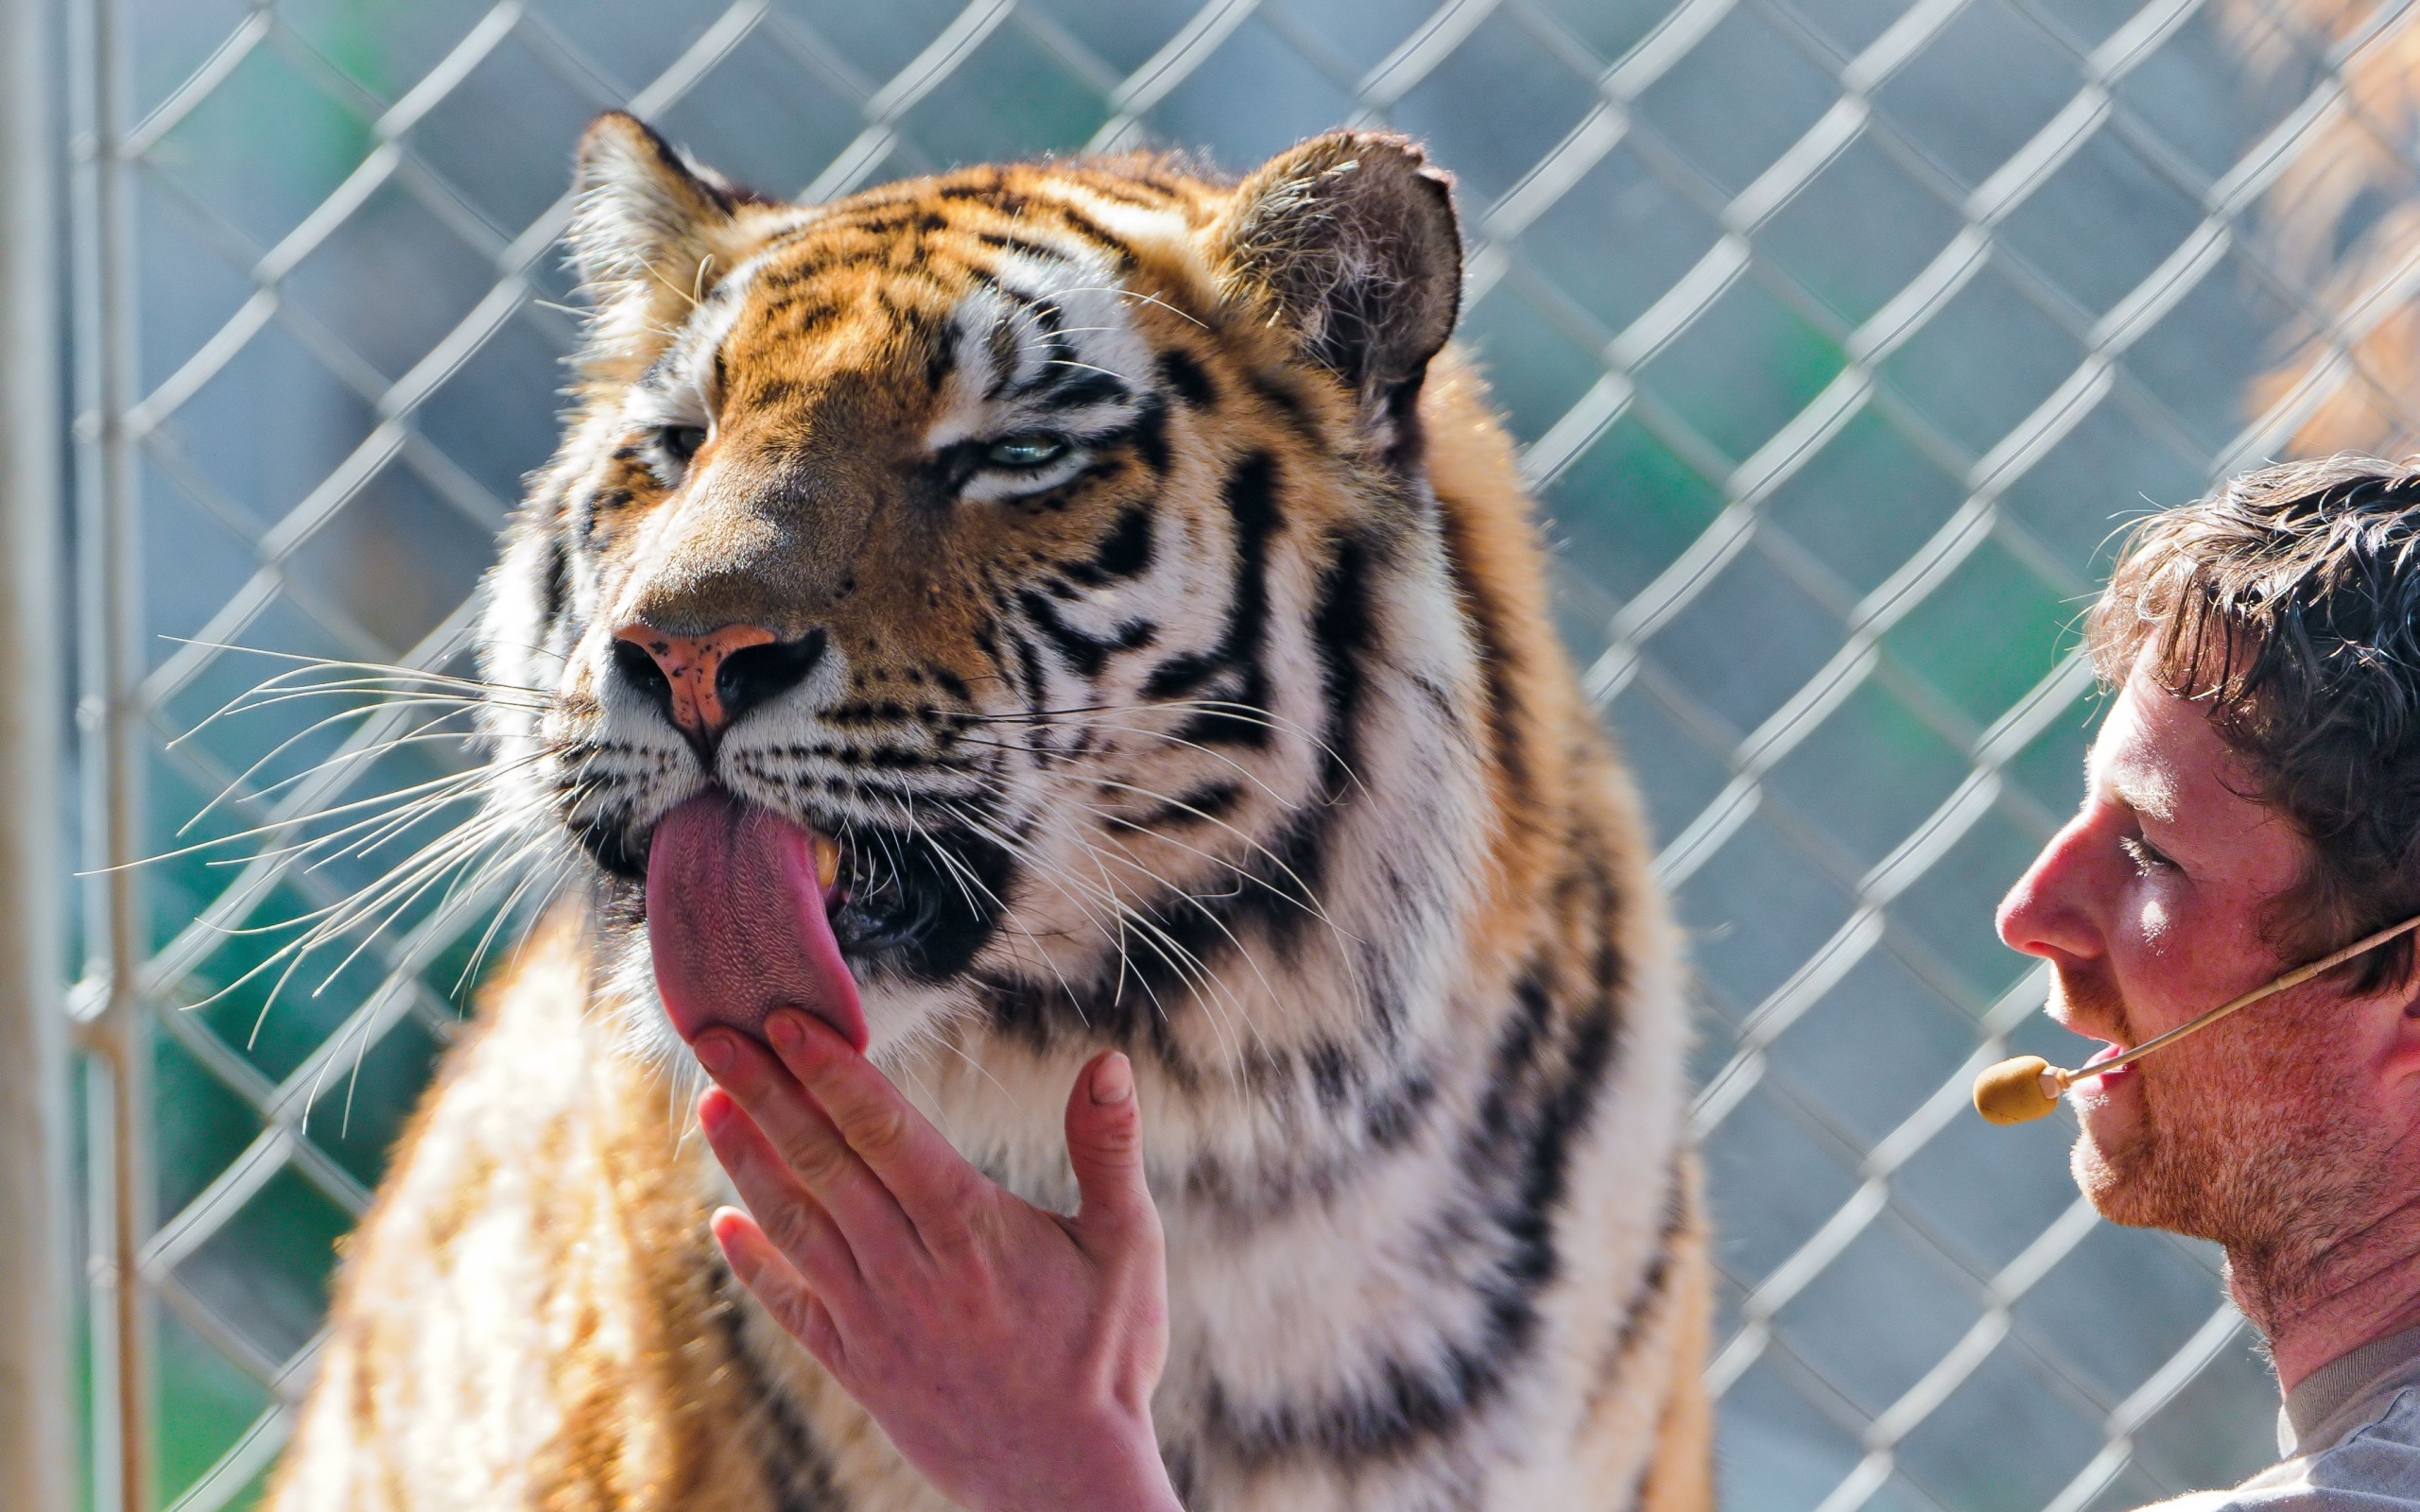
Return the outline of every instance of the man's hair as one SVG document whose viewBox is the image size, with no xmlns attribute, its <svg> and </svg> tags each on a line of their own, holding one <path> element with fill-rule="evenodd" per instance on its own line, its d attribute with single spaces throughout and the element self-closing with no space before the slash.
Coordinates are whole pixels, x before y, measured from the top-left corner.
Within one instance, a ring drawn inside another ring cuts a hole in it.
<svg viewBox="0 0 2420 1512">
<path fill-rule="evenodd" d="M 2145 520 L 2129 534 L 2110 582 L 2088 619 L 2087 647 L 2103 684 L 2120 685 L 2139 662 L 2167 691 L 2200 702 L 2249 777 L 2249 796 L 2282 812 L 2310 843 L 2315 859 L 2300 882 L 2273 902 L 2265 927 L 2273 947 L 2299 961 L 2420 911 L 2420 466 L 2350 455 L 2264 468 L 2236 478 L 2210 498 Z M 2408 971 L 2412 945 L 2409 935 L 2344 968 L 2354 991 L 2372 991 Z"/>
</svg>

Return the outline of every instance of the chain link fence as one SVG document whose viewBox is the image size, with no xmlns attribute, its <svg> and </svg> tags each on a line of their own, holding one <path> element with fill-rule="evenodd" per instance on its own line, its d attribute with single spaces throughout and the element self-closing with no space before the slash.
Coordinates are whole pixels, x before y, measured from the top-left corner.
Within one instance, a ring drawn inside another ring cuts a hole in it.
<svg viewBox="0 0 2420 1512">
<path fill-rule="evenodd" d="M 821 196 L 964 161 L 1143 144 L 1193 146 L 1236 169 L 1335 123 L 1379 123 L 1420 136 L 1457 175 L 1472 249 L 1463 339 L 1485 357 L 1558 541 L 1562 623 L 1645 786 L 1703 982 L 1696 1108 L 1720 1226 L 1720 1447 L 1726 1504 L 1744 1509 L 2112 1509 L 2239 1477 L 2269 1458 L 2273 1389 L 2202 1246 L 2099 1224 L 2066 1178 L 2066 1121 L 1989 1131 L 1963 1110 L 1971 1073 L 2013 1048 L 2062 1052 L 2037 1009 L 2045 982 L 1992 936 L 1991 905 L 2075 800 L 2095 703 L 2072 632 L 2118 523 L 2327 428 L 2377 447 L 2410 437 L 2412 299 L 2411 36 L 2403 9 L 2285 0 L 63 0 L 70 208 L 84 978 L 79 986 L 93 1504 L 210 1511 L 255 1500 L 310 1373 L 334 1257 L 458 1014 L 510 898 L 414 899 L 394 930 L 293 977 L 268 1012 L 279 939 L 381 872 L 392 850 L 284 852 L 298 817 L 462 769 L 444 711 L 395 707 L 322 725 L 326 700 L 260 698 L 242 719 L 209 714 L 285 663 L 223 646 L 443 671 L 462 665 L 470 593 L 523 474 L 547 455 L 577 317 L 559 255 L 570 146 L 594 112 L 623 106 L 763 191 Z M 273 844 L 182 851 L 260 828 Z"/>
</svg>

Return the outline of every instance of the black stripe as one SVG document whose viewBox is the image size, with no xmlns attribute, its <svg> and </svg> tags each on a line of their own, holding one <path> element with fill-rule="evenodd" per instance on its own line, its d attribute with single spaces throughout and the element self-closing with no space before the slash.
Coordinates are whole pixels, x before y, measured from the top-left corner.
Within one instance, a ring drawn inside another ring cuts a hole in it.
<svg viewBox="0 0 2420 1512">
<path fill-rule="evenodd" d="M 1582 1410 L 1582 1418 L 1593 1418 L 1607 1394 L 1616 1386 L 1646 1324 L 1663 1299 L 1672 1281 L 1674 1250 L 1693 1213 L 1682 1170 L 1689 1150 L 1685 1142 L 1676 1144 L 1668 1178 L 1664 1214 L 1655 1250 L 1628 1300 L 1620 1327 L 1595 1369 Z"/>
<path fill-rule="evenodd" d="M 1023 214 L 1029 202 L 1024 194 L 1007 186 L 1003 179 L 994 172 L 969 181 L 943 185 L 937 192 L 940 198 L 979 201 L 1013 218 Z"/>
<path fill-rule="evenodd" d="M 1334 442 L 1322 434 L 1308 404 L 1293 386 L 1293 380 L 1272 372 L 1255 372 L 1249 375 L 1248 381 L 1255 395 L 1278 413 L 1281 419 L 1303 438 L 1322 452 L 1333 451 Z"/>
<path fill-rule="evenodd" d="M 981 244 L 998 250 L 1012 252 L 1063 266 L 1070 266 L 1068 256 L 1060 249 L 1015 235 L 993 232 L 977 232 L 974 238 Z M 986 276 L 993 280 L 994 287 L 999 287 L 995 276 L 986 269 Z"/>
<path fill-rule="evenodd" d="M 778 377 L 752 377 L 744 393 L 734 396 L 739 405 L 748 408 L 767 407 L 788 403 L 796 399 L 801 392 L 800 386 L 789 380 Z"/>
<path fill-rule="evenodd" d="M 1262 898 L 1284 897 L 1291 908 L 1293 894 L 1267 858 L 1256 851 L 1232 871 L 1213 879 L 1210 893 L 1201 896 L 1172 891 L 1126 906 L 1123 958 L 1103 964 L 1101 976 L 1087 982 L 995 978 L 983 981 L 999 1030 L 1041 1054 L 1065 1043 L 1107 1045 L 1155 1057 L 1163 1070 L 1183 1084 L 1190 1084 L 1199 1074 L 1172 1035 L 1171 1011 L 1190 1001 L 1202 979 L 1217 980 L 1235 956 L 1243 916 Z"/>
<path fill-rule="evenodd" d="M 541 610 L 542 625 L 550 627 L 561 619 L 569 603 L 569 558 L 566 544 L 559 532 L 550 532 L 546 547 L 546 558 L 541 579 Z"/>
<path fill-rule="evenodd" d="M 1073 357 L 1053 357 L 1053 365 L 1063 369 L 1048 375 L 1020 393 L 1039 395 L 1049 406 L 1069 410 L 1131 399 L 1133 391 L 1123 380 L 1110 373 L 1083 367 Z"/>
<path fill-rule="evenodd" d="M 1167 408 L 1164 402 L 1154 396 L 1145 402 L 1129 429 L 1127 438 L 1144 462 L 1156 474 L 1165 477 L 1171 466 L 1171 452 L 1167 433 Z"/>
<path fill-rule="evenodd" d="M 1048 598 L 1030 589 L 1019 590 L 1016 599 L 1028 619 L 1073 670 L 1085 679 L 1097 679 L 1109 654 L 1137 649 L 1149 644 L 1157 631 L 1151 621 L 1135 621 L 1121 627 L 1114 639 L 1098 638 L 1065 623 Z"/>
<path fill-rule="evenodd" d="M 763 1446 L 758 1454 L 776 1501 L 776 1512 L 836 1512 L 846 1505 L 838 1490 L 830 1461 L 787 1398 L 769 1382 L 751 1351 L 745 1336 L 742 1309 L 746 1304 L 728 1270 L 717 1263 L 715 1286 L 727 1355 L 738 1381 L 740 1397 L 763 1415 L 770 1434 L 758 1434 L 739 1429 L 751 1442 Z"/>
<path fill-rule="evenodd" d="M 1172 348 L 1163 352 L 1157 359 L 1155 369 L 1159 382 L 1186 404 L 1195 408 L 1205 408 L 1216 403 L 1217 389 L 1209 374 L 1191 354 L 1181 349 Z"/>
<path fill-rule="evenodd" d="M 1319 789 L 1293 812 L 1284 829 L 1268 844 L 1276 863 L 1270 867 L 1270 886 L 1249 890 L 1237 899 L 1237 916 L 1258 919 L 1280 950 L 1295 948 L 1305 929 L 1320 919 L 1336 830 L 1357 789 L 1358 729 L 1367 679 L 1360 659 L 1374 647 L 1370 547 L 1357 536 L 1341 539 L 1317 590 L 1311 639 L 1322 666 L 1321 776 Z M 1373 1007 L 1385 1014 L 1392 1008 L 1382 990 Z M 1193 724 L 1220 717 L 1214 712 L 1198 716 Z M 1230 726 L 1242 722 L 1236 715 L 1221 720 Z"/>
<path fill-rule="evenodd" d="M 1137 817 L 1104 816 L 1109 827 L 1150 834 L 1172 826 L 1222 822 L 1235 809 L 1243 797 L 1243 784 L 1237 781 L 1216 780 L 1167 801 L 1157 804 Z"/>
<path fill-rule="evenodd" d="M 794 339 L 812 336 L 823 327 L 838 320 L 846 313 L 847 307 L 827 298 L 809 299 L 794 292 L 776 292 L 765 302 L 759 318 L 767 329 L 778 331 Z"/>
<path fill-rule="evenodd" d="M 1258 748 L 1266 747 L 1268 687 L 1263 659 L 1268 617 L 1268 556 L 1270 539 L 1283 524 L 1277 497 L 1278 474 L 1275 459 L 1264 451 L 1245 456 L 1229 474 L 1222 491 L 1234 525 L 1236 557 L 1233 597 L 1221 639 L 1212 651 L 1179 656 L 1156 668 L 1144 686 L 1144 696 L 1154 699 L 1185 697 L 1199 692 L 1219 674 L 1233 671 L 1236 683 L 1223 697 L 1245 707 L 1238 712 L 1206 710 L 1192 716 L 1177 730 L 1178 737 L 1202 744 L 1234 744 Z"/>
<path fill-rule="evenodd" d="M 1151 565 L 1154 546 L 1154 518 L 1150 507 L 1134 503 L 1123 509 L 1108 533 L 1088 559 L 1063 564 L 1062 569 L 1069 578 L 1090 588 L 1140 576 Z"/>
<path fill-rule="evenodd" d="M 1258 924 L 1280 950 L 1291 947 L 1319 919 L 1334 828 L 1356 788 L 1353 771 L 1367 679 L 1361 660 L 1374 645 L 1374 550 L 1358 538 L 1345 538 L 1321 578 L 1311 628 L 1322 663 L 1322 786 L 1268 845 L 1254 850 L 1211 898 L 1168 892 L 1136 908 L 1163 944 L 1139 946 L 1117 981 L 1089 988 L 994 984 L 1006 995 L 1001 1022 L 1042 1050 L 1063 1034 L 1109 1033 L 1115 1042 L 1160 1038 L 1132 1018 L 1132 1002 L 1118 1002 L 1119 989 L 1147 1005 L 1171 1005 L 1190 1000 L 1194 989 L 1186 974 L 1166 957 L 1182 949 L 1215 976 L 1248 926 Z M 1251 710 L 1203 712 L 1180 727 L 1178 739 L 1238 741 L 1248 730 L 1258 746 L 1267 738 L 1265 688 L 1258 656 L 1266 613 L 1266 539 L 1276 527 L 1272 466 L 1258 455 L 1240 463 L 1226 490 L 1237 520 L 1238 555 L 1244 563 L 1221 646 L 1208 658 L 1181 657 L 1154 670 L 1146 696 L 1167 696 L 1176 683 L 1175 667 L 1198 689 L 1224 669 L 1240 664 L 1245 689 L 1235 700 Z M 1391 1013 L 1382 973 L 1372 972 L 1373 1010 L 1383 1022 Z M 1132 822 L 1150 829 L 1191 817 L 1171 808 Z"/>
<path fill-rule="evenodd" d="M 1078 232 L 1095 243 L 1099 249 L 1106 252 L 1113 271 L 1122 272 L 1133 266 L 1134 256 L 1130 246 L 1083 213 L 1064 203 L 1054 203 L 1049 207 L 1058 216 Z"/>
<path fill-rule="evenodd" d="M 1046 764 L 1050 754 L 1044 737 L 1045 727 L 1050 723 L 1046 712 L 1048 705 L 1046 684 L 1039 655 L 1031 641 L 1004 623 L 1000 628 L 1011 642 L 1025 686 L 1033 749 L 1038 763 Z"/>
<path fill-rule="evenodd" d="M 1488 689 L 1487 709 L 1495 763 L 1515 800 L 1528 795 L 1532 779 L 1525 748 L 1524 725 L 1526 712 L 1512 678 L 1512 662 L 1495 605 L 1486 595 L 1486 589 L 1457 557 L 1454 570 L 1465 616 Z"/>
<path fill-rule="evenodd" d="M 1206 1433 L 1223 1452 L 1252 1466 L 1305 1452 L 1345 1462 L 1396 1456 L 1458 1429 L 1499 1395 L 1539 1342 L 1539 1295 L 1561 1271 L 1554 1220 L 1565 1195 L 1572 1151 L 1593 1118 L 1615 1050 L 1615 1021 L 1609 1005 L 1596 1004 L 1575 1022 L 1561 1022 L 1542 976 L 1534 969 L 1515 991 L 1514 1013 L 1498 1039 L 1491 1082 L 1459 1156 L 1466 1191 L 1481 1196 L 1476 1215 L 1449 1201 L 1439 1210 L 1439 1255 L 1451 1255 L 1461 1225 L 1482 1225 L 1484 1262 L 1462 1278 L 1483 1304 L 1483 1320 L 1472 1337 L 1383 1361 L 1369 1388 L 1318 1402 L 1291 1403 L 1247 1416 L 1237 1412 L 1215 1379 L 1205 1394 Z"/>
<path fill-rule="evenodd" d="M 1071 364 L 1076 361 L 1077 348 L 1066 332 L 1064 313 L 1055 302 L 1047 299 L 1037 300 L 1028 298 L 1023 301 L 1044 334 L 1047 355 L 1046 369 Z M 1058 374 L 1049 374 L 1050 381 L 1056 381 Z"/>
<path fill-rule="evenodd" d="M 1122 954 L 1108 967 L 1109 978 L 1086 983 L 994 978 L 978 981 L 991 1005 L 993 1025 L 1004 1037 L 1045 1054 L 1065 1043 L 1119 1048 L 1139 1058 L 1148 1055 L 1160 1071 L 1182 1088 L 1197 1085 L 1201 1074 L 1174 1036 L 1167 1006 L 1189 990 L 1194 975 L 1218 972 L 1219 949 L 1208 940 L 1222 939 L 1212 928 L 1190 926 L 1157 907 L 1130 910 L 1134 927 L 1123 931 Z M 1187 951 L 1203 963 L 1196 968 L 1185 961 Z M 1202 905 L 1215 913 L 1215 902 Z"/>
<path fill-rule="evenodd" d="M 928 209 L 923 210 L 908 209 L 849 217 L 840 223 L 870 235 L 895 236 L 903 232 L 913 231 L 923 235 L 947 230 L 951 224 L 946 217 Z"/>
</svg>

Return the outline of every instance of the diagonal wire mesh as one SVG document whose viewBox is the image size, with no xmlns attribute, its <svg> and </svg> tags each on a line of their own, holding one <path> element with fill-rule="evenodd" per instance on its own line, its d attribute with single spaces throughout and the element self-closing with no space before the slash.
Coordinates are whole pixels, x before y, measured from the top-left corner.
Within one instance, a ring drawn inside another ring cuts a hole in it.
<svg viewBox="0 0 2420 1512">
<path fill-rule="evenodd" d="M 432 670 L 462 665 L 471 589 L 523 472 L 544 459 L 575 317 L 558 258 L 569 144 L 596 110 L 631 108 L 743 181 L 815 197 L 966 160 L 1161 143 L 1201 146 L 1236 167 L 1339 121 L 1412 131 L 1458 174 L 1471 244 L 1464 337 L 1486 360 L 1558 539 L 1562 622 L 1666 837 L 1656 865 L 1693 929 L 1704 1008 L 1696 1111 L 1721 1228 L 1720 1399 L 1726 1502 L 1754 1508 L 2112 1508 L 2238 1477 L 2264 1460 L 2272 1388 L 2202 1246 L 2101 1226 L 2066 1181 L 2058 1125 L 1987 1134 L 1961 1112 L 1972 1071 L 2014 1047 L 2048 1048 L 2039 978 L 1990 937 L 1990 904 L 2073 801 L 2093 703 L 2071 629 L 2118 520 L 2274 453 L 2325 442 L 2408 443 L 2413 290 L 2412 33 L 2404 7 L 2289 0 L 974 0 L 571 6 L 534 0 L 68 0 L 84 853 L 99 868 L 256 827 L 276 839 L 310 814 L 397 782 L 441 782 L 464 758 L 404 713 L 323 730 L 290 707 L 208 720 L 265 669 L 227 644 Z M 319 1346 L 332 1244 L 362 1213 L 401 1119 L 446 1041 L 507 896 L 432 901 L 267 1014 L 257 934 L 336 902 L 379 868 L 355 853 L 303 866 L 271 848 L 250 859 L 96 872 L 82 906 L 94 1504 L 211 1511 L 255 1499 Z"/>
</svg>

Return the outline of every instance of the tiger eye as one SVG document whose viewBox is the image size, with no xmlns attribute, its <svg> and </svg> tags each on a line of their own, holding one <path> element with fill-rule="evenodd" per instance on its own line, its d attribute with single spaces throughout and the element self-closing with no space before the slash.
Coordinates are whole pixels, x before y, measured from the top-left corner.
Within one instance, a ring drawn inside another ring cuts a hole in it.
<svg viewBox="0 0 2420 1512">
<path fill-rule="evenodd" d="M 1006 438 L 993 444 L 985 455 L 989 462 L 996 466 L 1014 469 L 1029 469 L 1039 467 L 1061 456 L 1067 449 L 1066 442 L 1051 437 L 1028 435 Z"/>
<path fill-rule="evenodd" d="M 685 425 L 665 426 L 658 432 L 660 443 L 668 455 L 676 461 L 686 464 L 703 445 L 707 438 L 705 427 Z"/>
</svg>

